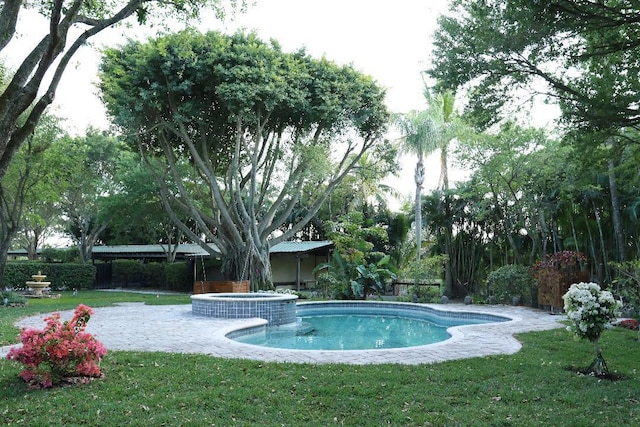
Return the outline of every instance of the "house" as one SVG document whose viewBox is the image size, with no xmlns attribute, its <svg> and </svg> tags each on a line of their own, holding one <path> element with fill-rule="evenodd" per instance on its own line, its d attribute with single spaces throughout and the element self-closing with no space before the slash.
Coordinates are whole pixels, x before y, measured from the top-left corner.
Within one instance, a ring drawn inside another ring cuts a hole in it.
<svg viewBox="0 0 640 427">
<path fill-rule="evenodd" d="M 333 241 L 314 241 L 300 242 L 286 241 L 272 246 L 270 252 L 272 275 L 272 280 L 275 286 L 299 290 L 315 287 L 316 275 L 313 271 L 317 265 L 328 261 L 330 254 L 334 247 Z M 156 244 L 154 245 L 135 245 L 97 246 L 93 248 L 92 259 L 108 265 L 112 261 L 118 259 L 136 259 L 144 261 L 161 261 L 166 258 L 167 245 Z M 213 257 L 204 249 L 197 244 L 180 244 L 176 249 L 176 260 L 192 263 L 194 281 L 199 280 L 217 280 L 222 278 L 219 268 L 219 263 L 210 262 Z M 100 281 L 108 282 L 109 278 L 107 273 L 99 271 Z"/>
</svg>

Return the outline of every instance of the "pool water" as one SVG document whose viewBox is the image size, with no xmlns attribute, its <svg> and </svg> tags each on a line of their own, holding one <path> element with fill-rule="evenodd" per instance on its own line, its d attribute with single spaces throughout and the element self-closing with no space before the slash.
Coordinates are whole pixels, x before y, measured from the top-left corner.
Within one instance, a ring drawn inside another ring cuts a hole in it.
<svg viewBox="0 0 640 427">
<path fill-rule="evenodd" d="M 358 350 L 383 349 L 409 347 L 429 344 L 446 340 L 450 337 L 446 327 L 427 320 L 390 315 L 350 314 L 346 315 L 320 315 L 299 317 L 295 324 L 285 325 L 274 327 L 267 327 L 260 331 L 234 338 L 237 341 L 249 344 L 278 348 L 308 350 Z"/>
</svg>

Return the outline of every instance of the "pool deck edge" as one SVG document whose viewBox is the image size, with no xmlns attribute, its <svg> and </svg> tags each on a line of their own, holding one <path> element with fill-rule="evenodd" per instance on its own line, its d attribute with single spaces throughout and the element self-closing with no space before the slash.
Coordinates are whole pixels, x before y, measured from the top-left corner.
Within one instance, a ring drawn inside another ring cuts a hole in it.
<svg viewBox="0 0 640 427">
<path fill-rule="evenodd" d="M 513 335 L 524 332 L 548 330 L 563 327 L 562 321 L 566 317 L 536 309 L 501 305 L 424 304 L 429 307 L 439 310 L 480 313 L 508 317 L 513 320 L 504 322 L 456 326 L 448 329 L 452 337 L 446 341 L 422 346 L 394 349 L 336 351 L 275 349 L 239 343 L 226 338 L 227 334 L 238 329 L 262 325 L 266 322 L 260 318 L 238 319 L 216 319 L 192 315 L 190 305 L 151 306 L 140 303 L 125 303 L 114 307 L 94 308 L 94 314 L 88 324 L 87 331 L 94 334 L 109 350 L 170 352 L 181 353 L 206 354 L 217 357 L 249 359 L 270 362 L 305 363 L 319 364 L 326 363 L 339 363 L 360 365 L 389 363 L 410 365 L 503 354 L 512 354 L 520 350 L 521 344 Z M 17 323 L 17 327 L 29 327 L 42 328 L 45 315 L 27 317 Z M 0 357 L 5 357 L 11 346 L 0 347 Z M 71 318 L 73 310 L 60 312 L 63 319 Z"/>
</svg>

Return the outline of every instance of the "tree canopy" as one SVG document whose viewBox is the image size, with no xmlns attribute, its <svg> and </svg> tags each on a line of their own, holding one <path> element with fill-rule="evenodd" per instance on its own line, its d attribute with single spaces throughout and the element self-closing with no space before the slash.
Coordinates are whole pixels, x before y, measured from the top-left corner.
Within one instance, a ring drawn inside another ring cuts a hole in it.
<svg viewBox="0 0 640 427">
<path fill-rule="evenodd" d="M 511 0 L 506 2 L 501 0 L 457 0 L 452 2 L 450 14 L 440 18 L 434 42 L 433 67 L 427 72 L 444 87 L 452 89 L 467 88 L 470 101 L 468 108 L 475 119 L 475 123 L 483 127 L 489 126 L 511 112 L 515 104 L 509 101 L 521 102 L 523 94 L 546 96 L 558 102 L 562 111 L 562 118 L 571 128 L 608 133 L 624 127 L 638 128 L 640 124 L 638 97 L 640 90 L 640 11 L 636 0 L 611 0 L 607 1 L 573 0 L 539 1 Z"/>
<path fill-rule="evenodd" d="M 101 69 L 101 89 L 109 113 L 131 142 L 138 145 L 147 159 L 163 160 L 165 166 L 155 169 L 167 209 L 185 234 L 215 255 L 222 256 L 224 274 L 233 279 L 252 278 L 257 285 L 270 283 L 269 245 L 291 238 L 311 220 L 329 195 L 367 151 L 388 149 L 383 140 L 388 118 L 383 90 L 369 77 L 348 66 L 339 66 L 326 59 L 313 59 L 302 50 L 286 54 L 274 40 L 267 44 L 254 34 L 239 33 L 229 36 L 214 32 L 201 34 L 191 30 L 159 37 L 146 43 L 131 42 L 119 48 L 106 50 Z M 304 215 L 286 230 L 273 234 L 290 216 L 300 200 L 303 189 L 308 206 Z M 198 232 L 180 220 L 179 210 L 194 218 Z M 195 172 L 187 179 L 180 174 L 180 164 L 189 164 Z"/>
<path fill-rule="evenodd" d="M 0 3 L 0 54 L 15 36 L 19 13 L 27 8 L 35 8 L 50 22 L 41 40 L 30 52 L 25 53 L 24 59 L 13 75 L 5 80 L 4 70 L 0 69 L 0 179 L 1 181 L 15 152 L 34 130 L 44 111 L 53 101 L 59 83 L 71 59 L 81 47 L 102 31 L 136 16 L 139 23 L 144 23 L 151 16 L 165 13 L 175 18 L 197 17 L 201 9 L 213 8 L 220 18 L 225 12 L 220 0 L 187 0 L 183 1 L 147 0 L 118 0 L 114 1 L 64 0 L 49 2 L 28 2 L 24 0 L 6 0 Z M 236 0 L 229 0 L 229 4 L 236 5 Z"/>
</svg>

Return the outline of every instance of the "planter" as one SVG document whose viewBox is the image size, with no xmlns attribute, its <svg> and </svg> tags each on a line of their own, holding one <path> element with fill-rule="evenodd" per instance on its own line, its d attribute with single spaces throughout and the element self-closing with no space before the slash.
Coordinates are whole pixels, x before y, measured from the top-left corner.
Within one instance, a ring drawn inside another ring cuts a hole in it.
<svg viewBox="0 0 640 427">
<path fill-rule="evenodd" d="M 568 290 L 571 285 L 575 283 L 585 282 L 589 281 L 589 272 L 576 271 L 578 272 L 562 272 L 559 276 L 553 277 L 548 277 L 543 280 L 538 281 L 538 305 L 562 310 L 564 306 L 563 296 Z"/>
<path fill-rule="evenodd" d="M 250 281 L 196 281 L 194 284 L 194 294 L 215 293 L 250 293 Z"/>
</svg>

